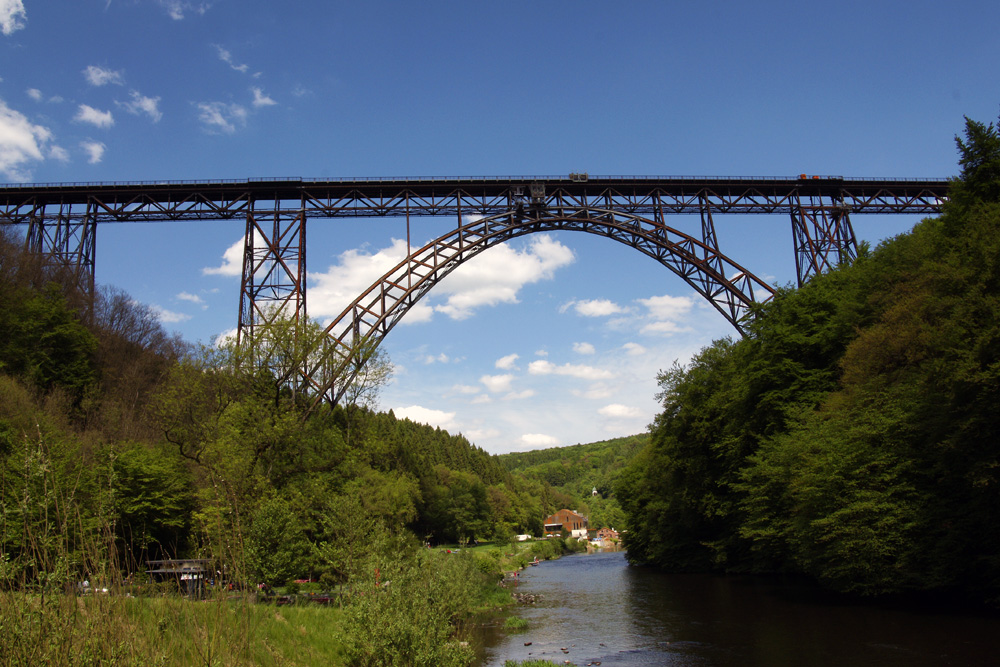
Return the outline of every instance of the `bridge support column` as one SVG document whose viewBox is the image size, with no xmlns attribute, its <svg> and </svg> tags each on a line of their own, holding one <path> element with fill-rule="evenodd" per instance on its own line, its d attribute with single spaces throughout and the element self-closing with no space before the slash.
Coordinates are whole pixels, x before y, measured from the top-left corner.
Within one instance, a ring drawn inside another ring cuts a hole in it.
<svg viewBox="0 0 1000 667">
<path fill-rule="evenodd" d="M 259 200 L 255 200 L 248 210 L 246 222 L 237 342 L 254 340 L 257 329 L 281 319 L 290 320 L 296 325 L 306 318 L 306 216 L 304 203 L 297 211 L 281 208 L 280 201 L 266 200 L 274 207 L 263 211 L 257 208 Z"/>
<path fill-rule="evenodd" d="M 26 243 L 27 250 L 44 258 L 46 268 L 60 278 L 69 282 L 83 298 L 88 305 L 88 311 L 92 310 L 95 291 L 95 270 L 97 217 L 95 203 L 88 203 L 83 213 L 73 211 L 73 207 L 68 204 L 60 204 L 53 218 L 48 217 L 46 207 L 38 206 L 31 213 Z"/>
<path fill-rule="evenodd" d="M 852 262 L 857 256 L 856 238 L 849 217 L 849 207 L 842 201 L 835 200 L 828 204 L 812 199 L 806 202 L 796 195 L 791 210 L 791 218 L 794 241 L 796 266 L 798 285 L 801 286 L 813 276 L 832 269 L 841 264 Z"/>
</svg>

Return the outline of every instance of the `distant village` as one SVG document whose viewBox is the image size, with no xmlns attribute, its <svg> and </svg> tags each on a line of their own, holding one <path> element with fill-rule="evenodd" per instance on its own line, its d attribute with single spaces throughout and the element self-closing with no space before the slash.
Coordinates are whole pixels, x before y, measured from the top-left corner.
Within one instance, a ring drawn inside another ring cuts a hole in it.
<svg viewBox="0 0 1000 667">
<path fill-rule="evenodd" d="M 569 509 L 562 509 L 544 518 L 544 537 L 563 536 L 585 540 L 595 547 L 609 547 L 616 546 L 619 541 L 619 534 L 614 528 L 605 526 L 598 529 L 590 527 L 588 517 Z M 518 535 L 519 540 L 526 540 L 531 536 L 525 535 Z"/>
</svg>

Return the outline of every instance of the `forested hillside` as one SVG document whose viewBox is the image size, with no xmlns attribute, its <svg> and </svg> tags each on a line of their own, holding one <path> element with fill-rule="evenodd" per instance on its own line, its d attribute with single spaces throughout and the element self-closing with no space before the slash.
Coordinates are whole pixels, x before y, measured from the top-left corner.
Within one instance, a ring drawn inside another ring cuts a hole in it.
<svg viewBox="0 0 1000 667">
<path fill-rule="evenodd" d="M 590 517 L 590 528 L 619 527 L 625 522 L 619 503 L 614 497 L 614 487 L 619 476 L 632 459 L 645 447 L 649 440 L 648 433 L 599 442 L 500 455 L 499 459 L 512 472 L 544 484 L 551 489 L 551 496 L 556 505 L 576 510 Z"/>
<path fill-rule="evenodd" d="M 912 591 L 962 591 L 976 598 L 997 601 L 1000 592 L 1000 329 L 1000 141 L 995 126 L 967 120 L 964 138 L 957 140 L 961 170 L 943 214 L 872 250 L 863 249 L 856 263 L 814 278 L 800 289 L 785 289 L 754 313 L 745 340 L 717 340 L 685 367 L 675 366 L 659 375 L 663 411 L 656 420 L 650 445 L 619 479 L 616 489 L 629 521 L 626 543 L 630 559 L 674 569 L 805 573 L 838 590 L 866 594 Z"/>
<path fill-rule="evenodd" d="M 152 311 L 113 289 L 101 289 L 93 308 L 73 289 L 73 281 L 22 252 L 18 241 L 7 235 L 0 239 L 0 491 L 3 513 L 0 523 L 0 583 L 34 579 L 60 560 L 67 576 L 83 576 L 88 550 L 111 535 L 115 562 L 123 574 L 143 570 L 146 558 L 209 557 L 246 580 L 274 584 L 301 577 L 341 583 L 355 574 L 357 555 L 379 530 L 421 541 L 510 540 L 516 532 L 540 532 L 542 517 L 556 506 L 544 484 L 512 474 L 496 459 L 459 436 L 352 405 L 305 416 L 305 399 L 289 391 L 287 377 L 274 369 L 290 368 L 296 348 L 279 340 L 291 332 L 277 325 L 270 333 L 271 372 L 256 371 L 236 345 L 197 348 L 165 334 Z"/>
</svg>

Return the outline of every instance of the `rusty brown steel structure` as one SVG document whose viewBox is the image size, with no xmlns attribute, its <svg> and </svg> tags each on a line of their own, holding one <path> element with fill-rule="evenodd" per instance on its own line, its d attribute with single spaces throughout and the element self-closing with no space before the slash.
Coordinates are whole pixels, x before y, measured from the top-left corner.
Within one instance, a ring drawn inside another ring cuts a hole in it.
<svg viewBox="0 0 1000 667">
<path fill-rule="evenodd" d="M 97 224 L 173 221 L 244 220 L 244 253 L 237 335 L 252 340 L 256 328 L 279 317 L 297 322 L 306 317 L 306 221 L 319 219 L 450 216 L 458 220 L 455 230 L 419 249 L 372 286 L 329 325 L 323 351 L 317 351 L 301 379 L 319 399 L 336 403 L 366 357 L 410 307 L 454 268 L 491 246 L 533 232 L 562 230 L 587 232 L 617 240 L 659 261 L 708 299 L 738 331 L 751 305 L 770 299 L 774 289 L 721 251 L 715 231 L 714 215 L 789 214 L 799 283 L 857 256 L 852 214 L 935 214 L 946 200 L 949 182 L 943 179 L 847 179 L 836 177 L 756 178 L 600 177 L 574 174 L 565 177 L 368 179 L 322 180 L 285 179 L 47 184 L 0 186 L 0 224 L 26 226 L 26 247 L 76 275 L 81 291 L 93 295 Z M 700 216 L 700 233 L 691 236 L 666 223 L 683 214 Z"/>
</svg>

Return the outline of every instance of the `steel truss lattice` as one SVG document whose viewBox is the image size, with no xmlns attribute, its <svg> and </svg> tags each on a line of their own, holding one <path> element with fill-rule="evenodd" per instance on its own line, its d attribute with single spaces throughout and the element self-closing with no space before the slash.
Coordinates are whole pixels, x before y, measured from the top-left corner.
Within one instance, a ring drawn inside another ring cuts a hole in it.
<svg viewBox="0 0 1000 667">
<path fill-rule="evenodd" d="M 860 214 L 932 214 L 940 212 L 949 188 L 948 180 L 808 178 L 720 178 L 588 177 L 579 174 L 574 177 L 382 179 L 312 181 L 299 179 L 192 182 L 0 185 L 0 225 L 27 226 L 26 248 L 45 257 L 51 267 L 71 272 L 80 292 L 93 298 L 96 224 L 166 221 L 244 220 L 244 252 L 237 335 L 240 340 L 257 340 L 260 329 L 279 320 L 299 323 L 306 318 L 306 222 L 351 217 L 451 216 L 461 221 L 456 229 L 417 251 L 362 294 L 328 329 L 323 348 L 310 355 L 309 368 L 284 374 L 314 393 L 316 401 L 336 402 L 370 351 L 426 292 L 457 266 L 498 243 L 538 231 L 581 231 L 615 239 L 657 260 L 702 294 L 738 330 L 751 305 L 769 299 L 774 290 L 720 251 L 713 218 L 719 215 L 788 214 L 791 220 L 798 282 L 855 259 L 858 251 L 850 217 Z M 666 225 L 669 216 L 699 215 L 700 240 Z M 268 367 L 272 357 L 264 344 L 253 363 Z"/>
</svg>

